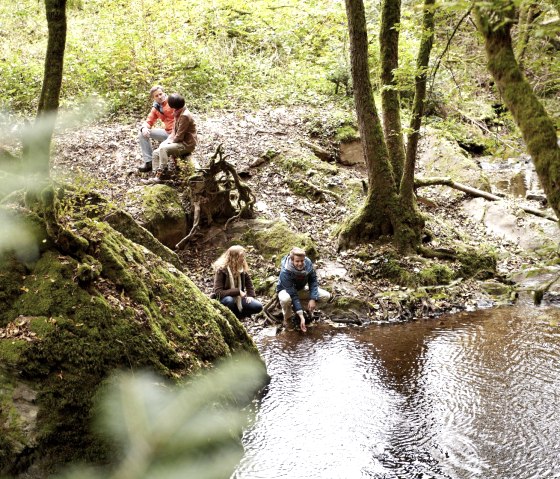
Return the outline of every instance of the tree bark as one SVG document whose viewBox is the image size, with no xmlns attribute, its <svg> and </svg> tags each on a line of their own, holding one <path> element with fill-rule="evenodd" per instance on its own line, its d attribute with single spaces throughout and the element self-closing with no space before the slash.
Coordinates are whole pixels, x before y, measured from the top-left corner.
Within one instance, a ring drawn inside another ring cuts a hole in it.
<svg viewBox="0 0 560 479">
<path fill-rule="evenodd" d="M 368 190 L 365 202 L 355 216 L 347 220 L 339 229 L 339 248 L 344 248 L 376 239 L 383 235 L 392 235 L 394 242 L 401 251 L 415 250 L 420 241 L 422 220 L 415 208 L 403 209 L 400 203 L 389 155 L 380 120 L 373 99 L 368 63 L 368 41 L 363 0 L 346 0 L 350 45 L 351 68 L 354 88 L 354 98 L 361 140 L 368 172 Z"/>
<path fill-rule="evenodd" d="M 481 4 L 474 8 L 475 16 L 478 29 L 484 37 L 489 69 L 494 79 L 505 104 L 512 114 L 521 131 L 529 153 L 535 165 L 536 171 L 547 198 L 557 217 L 560 218 L 560 150 L 554 124 L 523 75 L 514 55 L 510 33 L 513 10 L 513 4 L 508 2 L 509 8 L 496 9 L 486 8 Z"/>
<path fill-rule="evenodd" d="M 39 102 L 38 113 L 40 115 L 45 112 L 54 111 L 58 110 L 60 93 L 62 82 L 63 68 L 67 26 L 66 19 L 66 0 L 45 0 L 46 11 L 46 15 L 48 26 L 48 41 L 45 62 L 44 76 L 41 94 Z"/>
<path fill-rule="evenodd" d="M 434 9 L 435 0 L 425 0 L 421 43 L 418 54 L 415 81 L 415 93 L 410 124 L 410 131 L 407 141 L 405 166 L 400 187 L 401 201 L 403 207 L 410 208 L 416 207 L 414 191 L 414 175 L 419 138 L 426 97 L 427 73 L 433 43 L 434 31 Z"/>
<path fill-rule="evenodd" d="M 346 0 L 346 5 L 350 43 L 351 69 L 353 81 L 354 98 L 361 141 L 368 173 L 368 192 L 365 203 L 355 216 L 346 221 L 339 233 L 339 247 L 344 248 L 363 242 L 367 242 L 382 235 L 394 234 L 393 220 L 395 213 L 397 200 L 395 183 L 381 124 L 373 98 L 368 66 L 368 41 L 363 0 Z"/>
<path fill-rule="evenodd" d="M 48 178 L 49 172 L 50 148 L 57 113 L 62 82 L 64 57 L 67 27 L 66 18 L 66 0 L 45 0 L 46 12 L 46 17 L 48 25 L 48 40 L 45 61 L 44 75 L 41 93 L 39 101 L 35 133 L 32 138 L 26 141 L 24 147 L 24 155 L 30 163 L 30 169 Z"/>
<path fill-rule="evenodd" d="M 405 153 L 400 112 L 400 100 L 394 73 L 398 66 L 399 27 L 401 11 L 401 0 L 383 0 L 382 11 L 382 17 L 379 37 L 380 47 L 381 73 L 381 82 L 382 86 L 381 95 L 384 134 L 397 188 L 399 187 L 401 180 L 405 158 Z"/>
</svg>

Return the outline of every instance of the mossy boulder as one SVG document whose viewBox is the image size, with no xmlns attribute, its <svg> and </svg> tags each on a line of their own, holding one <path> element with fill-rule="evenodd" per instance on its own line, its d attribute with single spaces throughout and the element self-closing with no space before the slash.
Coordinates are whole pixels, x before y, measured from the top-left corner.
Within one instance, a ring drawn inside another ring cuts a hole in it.
<svg viewBox="0 0 560 479">
<path fill-rule="evenodd" d="M 187 223 L 186 213 L 182 205 L 180 196 L 177 190 L 169 186 L 161 184 L 142 188 L 136 191 L 141 203 L 141 208 L 139 216 L 139 222 L 158 239 L 161 243 L 170 248 L 174 249 L 176 244 L 186 235 Z"/>
<path fill-rule="evenodd" d="M 240 322 L 216 302 L 206 297 L 182 271 L 148 249 L 132 241 L 105 222 L 90 218 L 82 218 L 74 224 L 72 230 L 87 246 L 85 252 L 69 253 L 52 241 L 37 215 L 19 210 L 23 222 L 31 225 L 37 245 L 35 258 L 23 258 L 14 251 L 4 251 L 0 256 L 0 296 L 2 303 L 0 314 L 0 474 L 44 477 L 68 461 L 82 460 L 103 463 L 111 460 L 111 448 L 90 429 L 95 395 L 103 382 L 113 370 L 146 368 L 178 381 L 210 366 L 215 360 L 243 350 L 258 355 L 255 345 Z"/>
<path fill-rule="evenodd" d="M 314 242 L 308 234 L 297 233 L 290 229 L 287 223 L 282 221 L 274 222 L 265 230 L 250 230 L 245 232 L 241 237 L 241 243 L 253 246 L 266 260 L 279 261 L 281 257 L 289 253 L 292 247 L 296 246 L 304 249 L 312 261 L 316 261 L 318 249 Z"/>
</svg>

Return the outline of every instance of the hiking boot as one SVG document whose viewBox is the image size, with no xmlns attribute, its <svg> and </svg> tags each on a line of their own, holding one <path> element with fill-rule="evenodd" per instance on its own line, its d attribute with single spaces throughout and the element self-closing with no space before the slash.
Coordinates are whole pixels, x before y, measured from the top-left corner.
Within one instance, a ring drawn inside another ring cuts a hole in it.
<svg viewBox="0 0 560 479">
<path fill-rule="evenodd" d="M 155 172 L 155 173 L 153 177 L 146 179 L 142 179 L 141 182 L 146 185 L 151 185 L 158 184 L 162 183 L 162 178 L 163 170 L 159 169 Z"/>
<path fill-rule="evenodd" d="M 152 170 L 152 162 L 147 162 L 136 170 L 140 173 L 151 172 Z"/>
</svg>

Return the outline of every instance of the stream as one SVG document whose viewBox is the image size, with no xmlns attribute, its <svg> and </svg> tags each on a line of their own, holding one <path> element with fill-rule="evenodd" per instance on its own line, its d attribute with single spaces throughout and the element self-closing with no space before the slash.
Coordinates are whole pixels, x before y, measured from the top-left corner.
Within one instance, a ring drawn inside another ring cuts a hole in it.
<svg viewBox="0 0 560 479">
<path fill-rule="evenodd" d="M 360 327 L 338 327 L 324 323 L 313 325 L 306 335 L 292 330 L 276 335 L 264 332 L 256 340 L 271 377 L 270 385 L 256 408 L 256 418 L 243 435 L 245 454 L 232 479 L 261 479 L 453 478 L 539 479 L 560 478 L 560 308 L 551 306 L 536 307 L 528 303 L 515 306 L 476 311 L 409 323 Z"/>
</svg>

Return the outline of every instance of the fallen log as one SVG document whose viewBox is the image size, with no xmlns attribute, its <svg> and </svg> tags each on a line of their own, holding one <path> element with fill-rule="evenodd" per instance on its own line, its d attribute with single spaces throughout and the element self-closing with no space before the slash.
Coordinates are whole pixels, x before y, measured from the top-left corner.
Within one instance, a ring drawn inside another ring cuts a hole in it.
<svg viewBox="0 0 560 479">
<path fill-rule="evenodd" d="M 481 190 L 456 182 L 448 177 L 434 177 L 432 178 L 415 178 L 414 184 L 415 188 L 438 185 L 448 186 L 476 197 L 481 197 L 490 201 L 503 201 L 504 198 L 485 191 Z M 518 205 L 519 208 L 526 212 L 549 220 L 555 222 L 559 222 L 558 218 L 540 210 L 522 205 Z"/>
</svg>

